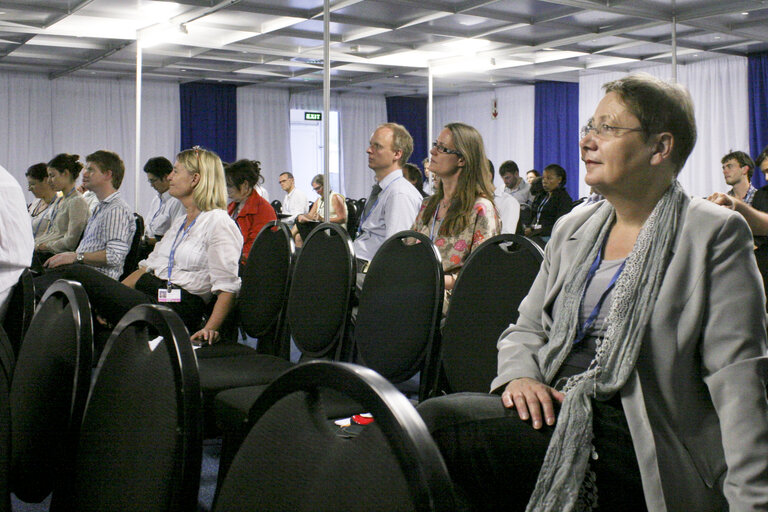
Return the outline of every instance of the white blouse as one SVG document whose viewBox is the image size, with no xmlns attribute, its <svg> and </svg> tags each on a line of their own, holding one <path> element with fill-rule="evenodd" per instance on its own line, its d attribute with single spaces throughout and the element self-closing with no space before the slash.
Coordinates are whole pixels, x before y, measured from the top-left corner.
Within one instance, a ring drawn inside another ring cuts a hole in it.
<svg viewBox="0 0 768 512">
<path fill-rule="evenodd" d="M 213 293 L 223 292 L 238 293 L 241 283 L 238 273 L 240 256 L 242 251 L 243 238 L 237 225 L 229 216 L 225 210 L 217 209 L 200 213 L 185 236 L 181 228 L 186 219 L 186 214 L 175 219 L 163 238 L 156 244 L 154 249 L 147 259 L 139 262 L 139 266 L 144 268 L 160 279 L 167 280 L 170 254 L 175 243 L 176 247 L 171 279 L 172 284 L 202 297 L 206 302 L 210 301 Z"/>
</svg>

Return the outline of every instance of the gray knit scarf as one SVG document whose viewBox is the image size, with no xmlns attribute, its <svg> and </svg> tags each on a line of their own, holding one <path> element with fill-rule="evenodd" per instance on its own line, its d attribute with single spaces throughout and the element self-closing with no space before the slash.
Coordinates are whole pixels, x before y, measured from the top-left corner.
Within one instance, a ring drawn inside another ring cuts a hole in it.
<svg viewBox="0 0 768 512">
<path fill-rule="evenodd" d="M 569 378 L 564 389 L 565 398 L 558 416 L 557 423 L 534 489 L 526 510 L 530 512 L 568 512 L 583 509 L 583 502 L 579 498 L 592 451 L 593 421 L 592 399 L 607 400 L 622 388 L 633 370 L 668 263 L 686 197 L 679 183 L 675 180 L 657 204 L 641 230 L 614 289 L 604 338 L 599 340 L 595 356 L 587 371 Z M 540 366 L 546 382 L 551 382 L 563 362 L 569 354 L 579 321 L 579 309 L 588 271 L 613 224 L 615 213 L 613 206 L 606 201 L 590 218 L 583 228 L 584 235 L 573 257 L 577 263 L 566 278 L 561 305 L 555 315 L 549 341 L 539 352 Z"/>
</svg>

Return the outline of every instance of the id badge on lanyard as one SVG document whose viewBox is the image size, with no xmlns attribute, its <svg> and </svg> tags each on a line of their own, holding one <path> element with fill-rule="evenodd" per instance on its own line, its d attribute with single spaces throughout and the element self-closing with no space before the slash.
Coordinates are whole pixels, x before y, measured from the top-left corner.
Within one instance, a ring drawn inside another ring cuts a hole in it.
<svg viewBox="0 0 768 512">
<path fill-rule="evenodd" d="M 197 219 L 196 216 L 185 230 L 184 227 L 184 222 L 180 227 L 173 242 L 169 257 L 168 273 L 167 288 L 162 288 L 158 289 L 158 302 L 162 303 L 175 302 L 181 302 L 181 289 L 173 287 L 171 279 L 172 271 L 174 264 L 176 248 L 183 242 L 184 238 L 195 223 Z M 181 240 L 178 240 L 181 233 Z"/>
</svg>

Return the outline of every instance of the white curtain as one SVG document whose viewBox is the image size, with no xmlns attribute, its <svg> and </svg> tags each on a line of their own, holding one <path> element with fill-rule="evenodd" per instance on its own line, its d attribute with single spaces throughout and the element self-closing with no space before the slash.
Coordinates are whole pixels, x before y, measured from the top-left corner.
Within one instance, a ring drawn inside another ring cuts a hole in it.
<svg viewBox="0 0 768 512">
<path fill-rule="evenodd" d="M 677 67 L 678 82 L 688 88 L 693 99 L 698 133 L 697 142 L 678 179 L 690 195 L 704 197 L 715 191 L 726 192 L 730 187 L 725 184 L 721 170 L 720 158 L 732 150 L 749 151 L 748 101 L 747 84 L 748 76 L 747 59 L 740 57 L 725 57 Z M 602 73 L 580 77 L 579 117 L 581 126 L 590 118 L 603 95 L 601 87 L 604 83 L 626 75 L 626 73 Z M 647 73 L 666 80 L 672 80 L 672 65 L 660 65 L 642 69 Z M 583 181 L 586 168 L 580 163 L 580 195 L 585 195 L 589 191 Z"/>
<path fill-rule="evenodd" d="M 494 185 L 498 188 L 503 188 L 504 184 L 498 173 L 498 169 L 501 163 L 507 160 L 514 160 L 518 165 L 522 175 L 534 165 L 534 87 L 526 85 L 497 88 L 492 91 L 460 94 L 456 96 L 436 97 L 434 101 L 433 133 L 430 142 L 436 139 L 443 126 L 452 122 L 463 122 L 476 128 L 483 137 L 487 156 L 493 163 L 496 170 Z M 494 98 L 498 114 L 494 120 L 492 113 Z"/>
<path fill-rule="evenodd" d="M 243 158 L 260 161 L 264 181 L 263 186 L 268 190 L 270 198 L 281 200 L 284 194 L 278 182 L 279 173 L 291 170 L 289 98 L 289 91 L 282 89 L 275 89 L 253 86 L 237 88 L 237 151 L 238 159 Z"/>
<path fill-rule="evenodd" d="M 49 161 L 55 155 L 63 152 L 79 154 L 83 161 L 86 155 L 99 149 L 109 149 L 119 154 L 125 163 L 126 171 L 121 190 L 124 198 L 133 208 L 135 193 L 135 81 L 127 79 L 60 78 L 52 81 L 45 76 L 14 73 L 0 73 L 0 164 L 5 165 L 21 183 L 25 183 L 24 172 L 32 163 Z M 178 150 L 180 137 L 178 84 L 169 82 L 143 82 L 141 156 L 142 162 L 153 156 L 165 156 L 172 160 Z M 149 206 L 152 192 L 142 173 L 139 191 L 139 213 L 145 213 Z"/>
<path fill-rule="evenodd" d="M 386 101 L 384 95 L 374 95 L 343 93 L 331 93 L 331 109 L 339 112 L 341 131 L 340 187 L 341 193 L 348 197 L 355 198 L 368 197 L 373 181 L 373 172 L 368 168 L 366 151 L 371 135 L 378 125 L 387 122 Z M 291 95 L 290 109 L 319 110 L 323 108 L 322 91 L 307 92 Z"/>
</svg>

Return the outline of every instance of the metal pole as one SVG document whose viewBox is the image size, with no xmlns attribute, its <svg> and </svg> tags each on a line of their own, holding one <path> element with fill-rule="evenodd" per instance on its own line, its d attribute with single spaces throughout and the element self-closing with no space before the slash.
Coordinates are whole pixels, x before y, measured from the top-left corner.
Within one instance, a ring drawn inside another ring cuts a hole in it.
<svg viewBox="0 0 768 512">
<path fill-rule="evenodd" d="M 428 154 L 429 158 L 429 145 L 432 141 L 433 125 L 433 75 L 431 63 L 428 69 L 428 87 L 427 120 L 427 132 Z"/>
<path fill-rule="evenodd" d="M 677 82 L 677 47 L 676 24 L 676 11 L 675 0 L 672 0 L 672 10 L 673 14 L 672 21 L 671 33 L 672 37 L 672 78 L 673 82 Z"/>
<path fill-rule="evenodd" d="M 136 97 L 135 101 L 136 105 L 135 120 L 136 127 L 135 140 L 135 162 L 134 191 L 134 208 L 137 213 L 140 210 L 139 205 L 139 193 L 141 169 L 141 109 L 142 87 L 142 47 L 141 42 L 137 39 L 136 46 Z"/>
<path fill-rule="evenodd" d="M 323 215 L 325 223 L 329 221 L 330 217 L 329 191 L 331 186 L 330 181 L 330 147 L 329 124 L 330 102 L 330 88 L 331 84 L 330 79 L 330 0 L 324 0 L 324 13 L 323 17 L 324 25 L 323 63 L 323 126 L 324 148 L 324 185 L 323 190 L 324 210 Z"/>
</svg>

